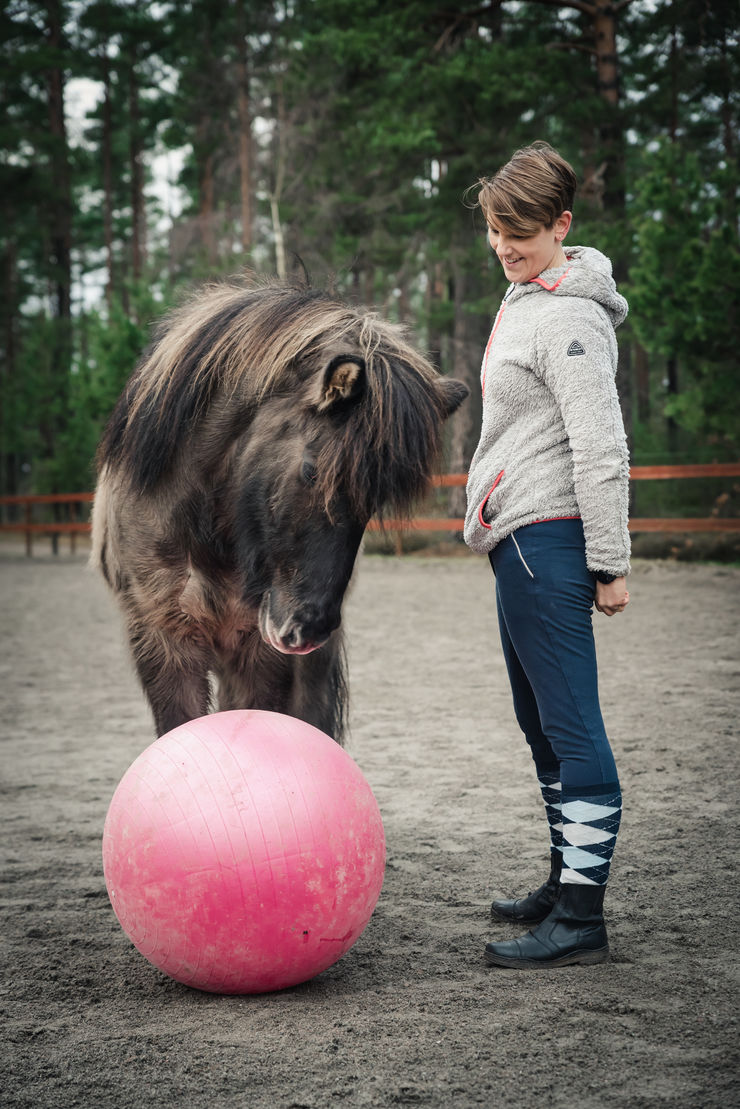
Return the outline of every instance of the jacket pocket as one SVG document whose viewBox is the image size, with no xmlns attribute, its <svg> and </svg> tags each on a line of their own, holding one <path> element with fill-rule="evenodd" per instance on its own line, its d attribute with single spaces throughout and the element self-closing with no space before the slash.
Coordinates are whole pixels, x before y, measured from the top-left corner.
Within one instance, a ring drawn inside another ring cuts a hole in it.
<svg viewBox="0 0 740 1109">
<path fill-rule="evenodd" d="M 492 525 L 486 521 L 484 517 L 489 500 L 504 476 L 505 472 L 503 468 L 498 474 L 493 484 L 478 508 L 478 521 L 486 529 L 491 530 Z M 492 512 L 489 517 L 493 515 Z"/>
</svg>

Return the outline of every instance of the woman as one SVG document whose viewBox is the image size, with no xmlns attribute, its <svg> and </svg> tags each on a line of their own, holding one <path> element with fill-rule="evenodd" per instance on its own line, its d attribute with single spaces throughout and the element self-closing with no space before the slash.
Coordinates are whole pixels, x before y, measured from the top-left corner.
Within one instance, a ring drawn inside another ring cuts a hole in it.
<svg viewBox="0 0 740 1109">
<path fill-rule="evenodd" d="M 628 451 L 615 384 L 617 349 L 614 329 L 626 318 L 627 306 L 612 280 L 610 260 L 594 249 L 563 246 L 571 224 L 576 178 L 572 167 L 545 142 L 519 150 L 493 178 L 481 180 L 478 201 L 488 224 L 488 239 L 510 282 L 489 338 L 482 364 L 483 416 L 481 437 L 470 468 L 465 538 L 470 548 L 488 555 L 495 575 L 499 626 L 517 720 L 531 749 L 551 832 L 551 874 L 543 886 L 523 899 L 493 902 L 495 918 L 537 926 L 519 939 L 486 945 L 486 960 L 493 965 L 520 968 L 603 962 L 609 955 L 603 916 L 603 897 L 622 810 L 618 774 L 600 713 L 591 606 L 611 617 L 629 604 Z"/>
</svg>

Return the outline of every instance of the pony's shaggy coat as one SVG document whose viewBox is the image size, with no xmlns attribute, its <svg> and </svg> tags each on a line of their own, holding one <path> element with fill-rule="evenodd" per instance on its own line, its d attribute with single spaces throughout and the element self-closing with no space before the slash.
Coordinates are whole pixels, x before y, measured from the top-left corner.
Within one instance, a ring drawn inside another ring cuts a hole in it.
<svg viewBox="0 0 740 1109">
<path fill-rule="evenodd" d="M 137 669 L 152 706 L 159 734 L 210 709 L 251 707 L 283 711 L 307 720 L 340 739 L 345 721 L 346 689 L 340 626 L 342 601 L 367 520 L 387 509 L 403 514 L 424 490 L 440 447 L 443 422 L 468 393 L 461 383 L 440 377 L 396 327 L 313 290 L 229 283 L 208 287 L 166 318 L 115 407 L 98 450 L 99 476 L 93 515 L 93 558 L 122 603 Z M 218 695 L 214 703 L 208 674 L 217 679 Z"/>
</svg>

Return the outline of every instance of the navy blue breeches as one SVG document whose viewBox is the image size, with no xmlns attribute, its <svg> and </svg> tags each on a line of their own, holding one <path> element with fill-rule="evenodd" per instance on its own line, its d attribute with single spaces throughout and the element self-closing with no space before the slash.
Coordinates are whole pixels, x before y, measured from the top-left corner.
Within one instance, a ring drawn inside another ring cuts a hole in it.
<svg viewBox="0 0 740 1109">
<path fill-rule="evenodd" d="M 583 528 L 579 518 L 540 522 L 519 529 L 496 546 L 489 556 L 496 578 L 496 592 L 501 639 L 513 695 L 516 718 L 529 744 L 538 774 L 557 774 L 566 793 L 584 795 L 619 785 L 616 767 L 603 722 L 598 695 L 597 667 L 592 621 L 595 581 L 586 564 Z"/>
</svg>

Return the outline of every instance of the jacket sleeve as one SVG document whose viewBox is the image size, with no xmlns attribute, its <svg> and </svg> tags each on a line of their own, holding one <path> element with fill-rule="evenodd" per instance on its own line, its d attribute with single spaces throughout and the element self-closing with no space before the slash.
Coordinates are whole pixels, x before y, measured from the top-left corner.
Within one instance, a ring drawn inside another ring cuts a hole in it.
<svg viewBox="0 0 740 1109">
<path fill-rule="evenodd" d="M 537 362 L 539 375 L 550 390 L 559 408 L 572 455 L 575 493 L 584 528 L 587 564 L 590 570 L 621 576 L 629 572 L 630 539 L 628 529 L 629 459 L 625 431 L 615 383 L 617 346 L 613 328 L 603 308 L 592 301 L 558 298 L 557 309 L 541 322 L 537 333 Z"/>
</svg>

